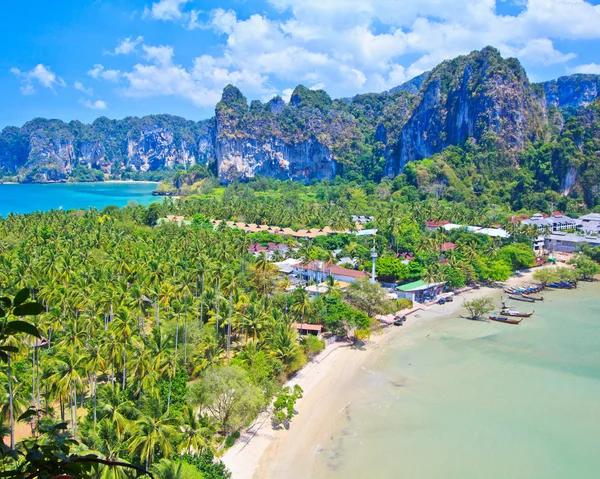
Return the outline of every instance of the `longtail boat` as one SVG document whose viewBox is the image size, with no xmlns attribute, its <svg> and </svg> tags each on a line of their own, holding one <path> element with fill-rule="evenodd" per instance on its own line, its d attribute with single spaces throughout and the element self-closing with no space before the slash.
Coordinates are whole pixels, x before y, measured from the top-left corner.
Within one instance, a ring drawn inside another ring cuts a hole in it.
<svg viewBox="0 0 600 479">
<path fill-rule="evenodd" d="M 509 299 L 526 302 L 533 303 L 535 302 L 535 300 L 523 297 L 523 296 L 512 295 L 508 295 Z"/>
<path fill-rule="evenodd" d="M 533 311 L 529 313 L 522 313 L 518 311 L 514 311 L 503 309 L 500 314 L 505 316 L 516 317 L 526 318 L 531 316 L 535 313 Z"/>
<path fill-rule="evenodd" d="M 494 315 L 489 316 L 489 319 L 494 321 L 511 324 L 518 324 L 523 320 L 521 319 L 514 319 L 497 315 L 498 314 L 494 314 Z"/>
<path fill-rule="evenodd" d="M 543 301 L 544 299 L 543 297 L 539 296 L 540 297 L 533 296 L 526 294 L 522 294 L 522 297 L 527 299 L 531 299 L 535 301 Z"/>
</svg>

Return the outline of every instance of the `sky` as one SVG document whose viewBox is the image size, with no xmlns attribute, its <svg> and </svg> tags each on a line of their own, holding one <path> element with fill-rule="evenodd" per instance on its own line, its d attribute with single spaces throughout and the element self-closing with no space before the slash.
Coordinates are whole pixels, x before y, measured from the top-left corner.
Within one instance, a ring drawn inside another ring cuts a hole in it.
<svg viewBox="0 0 600 479">
<path fill-rule="evenodd" d="M 29 0 L 5 2 L 0 22 L 0 129 L 8 125 L 20 126 L 32 118 L 41 117 L 90 122 L 101 115 L 111 118 L 167 113 L 198 120 L 210 117 L 225 85 L 236 84 L 248 98 L 266 101 L 278 94 L 287 100 L 298 83 L 314 89 L 324 88 L 333 98 L 390 89 L 452 57 L 491 45 L 497 47 L 503 55 L 518 57 L 532 81 L 542 81 L 573 73 L 600 73 L 600 0 L 168 0 Z"/>
</svg>

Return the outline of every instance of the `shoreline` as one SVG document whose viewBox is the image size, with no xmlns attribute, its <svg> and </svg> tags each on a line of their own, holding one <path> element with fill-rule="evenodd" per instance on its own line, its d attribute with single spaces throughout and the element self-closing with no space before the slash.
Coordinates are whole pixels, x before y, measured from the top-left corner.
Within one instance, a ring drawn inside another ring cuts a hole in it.
<svg viewBox="0 0 600 479">
<path fill-rule="evenodd" d="M 121 183 L 125 184 L 129 183 L 142 184 L 157 184 L 161 181 L 139 180 L 107 180 L 105 181 L 82 181 L 72 182 L 68 181 L 42 182 L 0 182 L 0 185 L 50 185 L 91 184 L 117 184 Z"/>
<path fill-rule="evenodd" d="M 535 270 L 518 271 L 505 282 L 498 283 L 498 287 L 482 287 L 464 292 L 456 296 L 453 302 L 442 305 L 435 304 L 410 314 L 402 327 L 388 326 L 383 328 L 361 346 L 353 346 L 347 343 L 337 343 L 329 347 L 312 360 L 285 385 L 293 386 L 298 383 L 304 390 L 304 396 L 296 404 L 297 415 L 292 419 L 289 429 L 273 429 L 270 421 L 271 415 L 269 411 L 262 413 L 248 430 L 244 431 L 234 446 L 225 452 L 222 459 L 232 474 L 232 479 L 270 479 L 276 477 L 285 477 L 285 472 L 294 468 L 294 460 L 306 460 L 306 455 L 313 455 L 320 447 L 315 438 L 323 434 L 348 405 L 345 401 L 344 392 L 352 383 L 354 375 L 362 369 L 369 369 L 369 365 L 377 359 L 379 351 L 383 349 L 398 335 L 406 336 L 409 341 L 418 335 L 422 325 L 447 318 L 461 312 L 464 299 L 477 297 L 502 295 L 505 288 L 534 282 L 532 276 Z M 305 451 L 303 458 L 297 451 Z"/>
</svg>

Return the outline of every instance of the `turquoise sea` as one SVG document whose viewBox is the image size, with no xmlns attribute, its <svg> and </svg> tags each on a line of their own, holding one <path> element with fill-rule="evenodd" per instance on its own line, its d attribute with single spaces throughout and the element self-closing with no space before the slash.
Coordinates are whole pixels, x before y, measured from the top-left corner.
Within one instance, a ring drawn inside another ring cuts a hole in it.
<svg viewBox="0 0 600 479">
<path fill-rule="evenodd" d="M 484 322 L 475 322 L 453 317 L 414 327 L 420 329 L 408 340 L 399 332 L 378 356 L 375 364 L 359 371 L 346 393 L 349 405 L 326 437 L 314 439 L 321 445 L 310 461 L 310 477 L 322 479 L 376 478 L 381 479 L 491 479 L 520 478 L 533 479 L 600 478 L 600 283 L 582 284 L 576 291 L 545 291 L 546 302 L 534 304 L 536 313 L 517 326 Z M 524 303 L 516 305 L 521 311 L 531 311 L 531 305 Z"/>
<path fill-rule="evenodd" d="M 158 199 L 150 194 L 156 187 L 156 183 L 134 182 L 108 183 L 76 183 L 54 184 L 0 184 L 0 215 L 5 217 L 10 213 L 30 213 L 36 211 L 45 211 L 61 208 L 65 210 L 77 208 L 86 209 L 92 207 L 101 209 L 108 205 L 125 206 L 128 202 L 133 200 L 140 204 L 147 204 Z"/>
</svg>

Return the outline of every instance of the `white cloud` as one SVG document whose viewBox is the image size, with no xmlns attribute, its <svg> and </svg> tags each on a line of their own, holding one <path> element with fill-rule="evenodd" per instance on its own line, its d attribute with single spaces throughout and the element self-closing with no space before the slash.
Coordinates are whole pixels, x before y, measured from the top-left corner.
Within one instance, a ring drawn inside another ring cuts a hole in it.
<svg viewBox="0 0 600 479">
<path fill-rule="evenodd" d="M 218 8 L 205 12 L 191 8 L 200 4 L 182 0 L 163 0 L 152 3 L 145 11 L 145 17 L 179 22 L 186 29 L 211 29 L 221 41 L 211 51 L 220 53 L 199 55 L 190 65 L 180 65 L 171 46 L 142 46 L 145 59 L 127 71 L 107 70 L 98 64 L 89 73 L 93 78 L 123 82 L 122 94 L 133 97 L 174 96 L 187 99 L 196 105 L 211 106 L 219 99 L 222 87 L 232 82 L 251 98 L 262 98 L 278 93 L 288 100 L 293 87 L 301 83 L 313 88 L 325 84 L 333 96 L 347 96 L 362 92 L 386 90 L 438 65 L 442 61 L 490 45 L 496 46 L 506 56 L 517 56 L 526 67 L 567 64 L 576 56 L 570 51 L 560 49 L 557 45 L 572 45 L 568 41 L 583 39 L 600 39 L 600 6 L 581 0 L 519 0 L 520 13 L 513 15 L 498 14 L 497 0 L 361 0 L 268 0 L 281 14 L 272 17 L 264 13 L 242 17 L 232 10 Z M 574 67 L 582 71 L 596 71 L 596 63 Z"/>
<path fill-rule="evenodd" d="M 518 57 L 520 60 L 530 64 L 536 64 L 547 65 L 559 63 L 563 63 L 571 59 L 576 57 L 576 55 L 572 53 L 563 54 L 555 49 L 551 40 L 546 38 L 530 40 L 525 46 L 515 51 L 514 55 Z"/>
<path fill-rule="evenodd" d="M 107 108 L 107 106 L 105 102 L 101 100 L 92 101 L 85 99 L 80 99 L 79 102 L 81 104 L 87 108 L 97 110 L 103 110 Z"/>
<path fill-rule="evenodd" d="M 91 88 L 86 88 L 81 82 L 77 81 L 73 84 L 74 88 L 90 96 L 93 95 L 93 89 Z"/>
<path fill-rule="evenodd" d="M 116 55 L 127 55 L 132 53 L 136 51 L 137 45 L 143 41 L 143 37 L 139 36 L 133 40 L 131 36 L 122 39 L 111 54 Z"/>
<path fill-rule="evenodd" d="M 30 95 L 36 92 L 35 84 L 51 90 L 52 92 L 56 93 L 55 86 L 66 87 L 64 80 L 51 71 L 50 67 L 48 67 L 42 64 L 39 64 L 31 70 L 24 72 L 16 68 L 12 68 L 10 72 L 22 79 L 22 85 L 20 89 L 24 95 Z"/>
<path fill-rule="evenodd" d="M 286 103 L 290 103 L 289 102 L 293 93 L 293 89 L 289 88 L 283 90 L 281 95 L 283 99 Z"/>
<path fill-rule="evenodd" d="M 183 16 L 182 7 L 190 0 L 160 0 L 160 1 L 153 3 L 150 8 L 146 7 L 144 10 L 144 16 L 159 20 L 178 20 Z"/>
<path fill-rule="evenodd" d="M 153 46 L 143 45 L 142 47 L 146 55 L 147 60 L 156 63 L 163 65 L 166 65 L 171 63 L 174 52 L 172 46 Z"/>
<path fill-rule="evenodd" d="M 95 79 L 101 79 L 106 80 L 112 82 L 117 82 L 121 76 L 121 72 L 119 70 L 105 69 L 103 65 L 99 64 L 95 64 L 93 69 L 92 69 L 87 72 L 89 76 Z"/>
<path fill-rule="evenodd" d="M 567 70 L 569 74 L 579 73 L 588 74 L 600 74 L 600 64 L 592 63 L 587 64 L 583 64 L 575 66 L 576 67 L 568 68 Z"/>
</svg>

